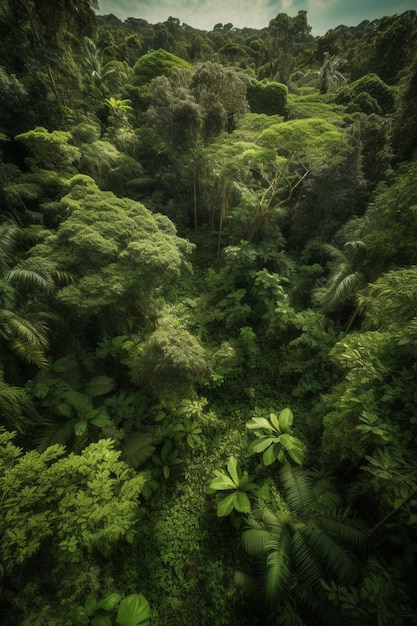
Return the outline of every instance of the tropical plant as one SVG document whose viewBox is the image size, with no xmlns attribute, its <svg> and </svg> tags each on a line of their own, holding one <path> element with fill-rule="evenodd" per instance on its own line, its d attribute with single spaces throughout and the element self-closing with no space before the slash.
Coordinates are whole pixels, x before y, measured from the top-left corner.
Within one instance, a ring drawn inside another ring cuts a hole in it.
<svg viewBox="0 0 417 626">
<path fill-rule="evenodd" d="M 106 83 L 111 75 L 116 74 L 121 74 L 123 78 L 127 77 L 119 70 L 115 68 L 111 62 L 107 63 L 103 63 L 101 51 L 97 47 L 95 43 L 88 37 L 85 37 L 83 41 L 85 56 L 85 60 L 90 70 L 93 83 L 105 93 L 108 91 Z"/>
<path fill-rule="evenodd" d="M 4 505 L 0 514 L 1 525 L 4 530 L 0 543 L 1 562 L 0 577 L 21 568 L 43 547 L 53 555 L 54 561 L 64 565 L 70 563 L 81 563 L 94 554 L 110 555 L 117 542 L 123 539 L 132 542 L 135 535 L 138 518 L 138 499 L 150 477 L 148 473 L 138 473 L 119 460 L 120 452 L 114 450 L 114 443 L 109 440 L 102 440 L 87 447 L 79 454 L 65 455 L 65 449 L 57 444 L 40 453 L 34 450 L 25 452 L 13 444 L 13 433 L 3 432 L 0 436 L 0 494 Z"/>
<path fill-rule="evenodd" d="M 16 140 L 20 141 L 30 151 L 32 158 L 32 169 L 35 169 L 33 165 L 50 170 L 60 171 L 61 175 L 65 173 L 75 174 L 74 165 L 79 162 L 80 154 L 79 149 L 75 146 L 70 144 L 72 137 L 70 131 L 57 130 L 49 131 L 45 128 L 40 126 L 16 136 Z"/>
<path fill-rule="evenodd" d="M 154 299 L 157 290 L 164 285 L 166 290 L 187 266 L 185 257 L 194 248 L 189 242 L 177 236 L 175 228 L 171 221 L 159 214 L 153 214 L 141 204 L 125 198 L 119 198 L 110 192 L 102 192 L 90 177 L 77 175 L 70 181 L 71 190 L 61 201 L 64 208 L 68 210 L 68 218 L 40 244 L 31 249 L 31 258 L 57 260 L 62 268 L 71 273 L 78 281 L 60 290 L 57 298 L 66 308 L 71 318 L 86 321 L 92 316 L 96 319 L 98 315 L 104 333 L 110 329 L 109 336 L 121 335 L 133 322 L 137 325 L 148 323 L 151 327 L 155 316 Z"/>
<path fill-rule="evenodd" d="M 34 405 L 33 400 L 28 392 L 21 387 L 9 385 L 0 380 L 0 405 L 1 425 L 9 430 L 21 434 L 33 428 L 34 424 L 38 424 L 40 420 L 39 415 Z M 0 370 L 0 377 L 2 373 Z"/>
<path fill-rule="evenodd" d="M 320 305 L 323 312 L 329 315 L 340 309 L 345 305 L 354 303 L 354 298 L 358 291 L 366 285 L 367 279 L 366 256 L 366 245 L 360 240 L 346 242 L 341 250 L 334 246 L 329 244 L 323 244 L 322 249 L 329 257 L 332 270 L 329 278 L 325 286 L 316 290 L 315 296 Z M 359 311 L 358 307 L 356 307 L 348 320 L 346 327 L 346 332 L 349 330 Z"/>
<path fill-rule="evenodd" d="M 130 376 L 133 383 L 146 389 L 160 400 L 169 404 L 177 402 L 193 396 L 195 386 L 207 376 L 208 370 L 205 351 L 198 338 L 191 334 L 180 320 L 173 316 L 167 316 L 161 318 L 155 331 L 143 342 L 134 349 L 130 350 L 126 361 L 130 370 Z"/>
<path fill-rule="evenodd" d="M 118 614 L 116 620 L 116 624 L 119 626 L 148 626 L 150 618 L 150 609 L 149 604 L 145 597 L 139 594 L 131 594 L 122 600 L 118 610 Z"/>
<path fill-rule="evenodd" d="M 0 342 L 2 346 L 2 360 L 6 351 L 10 350 L 20 359 L 27 363 L 43 367 L 47 364 L 46 353 L 49 347 L 48 330 L 48 322 L 51 318 L 48 312 L 49 301 L 56 291 L 59 280 L 68 279 L 67 275 L 58 271 L 46 260 L 32 260 L 26 259 L 15 262 L 19 240 L 22 236 L 22 229 L 10 222 L 5 222 L 0 225 L 0 283 L 1 287 L 0 304 Z"/>
<path fill-rule="evenodd" d="M 352 584 L 359 575 L 358 565 L 348 548 L 362 549 L 365 543 L 365 532 L 353 525 L 341 507 L 341 500 L 329 481 L 323 478 L 315 480 L 303 469 L 285 464 L 280 471 L 280 492 L 275 492 L 270 504 L 260 501 L 248 517 L 242 539 L 245 552 L 253 558 L 258 567 L 253 574 L 239 570 L 236 574 L 236 581 L 241 587 L 266 600 L 270 612 L 284 623 L 303 623 L 300 616 L 314 615 L 315 623 L 326 624 L 337 624 L 336 615 L 327 602 L 321 581 L 334 580 L 342 584 Z M 289 622 L 289 615 L 299 612 L 298 621 Z"/>
<path fill-rule="evenodd" d="M 92 594 L 88 595 L 83 605 L 75 607 L 72 613 L 72 623 L 76 626 L 112 626 L 114 623 L 117 626 L 148 626 L 150 618 L 150 607 L 148 602 L 144 596 L 140 594 L 132 594 L 122 599 L 121 595 L 117 593 L 112 593 L 99 600 Z M 113 621 L 111 613 L 117 609 L 116 621 Z"/>
<path fill-rule="evenodd" d="M 253 431 L 257 438 L 249 444 L 248 451 L 250 454 L 257 453 L 263 453 L 263 462 L 266 467 L 277 461 L 283 462 L 289 459 L 300 465 L 304 462 L 305 446 L 301 440 L 292 435 L 293 414 L 290 408 L 284 408 L 277 417 L 276 413 L 271 412 L 268 419 L 264 417 L 254 416 L 246 425 L 249 430 Z"/>
<path fill-rule="evenodd" d="M 186 417 L 183 422 L 179 423 L 176 428 L 176 440 L 186 439 L 185 440 L 190 448 L 194 448 L 201 444 L 202 438 L 201 439 L 202 429 L 195 420 L 189 417 Z"/>
<path fill-rule="evenodd" d="M 342 59 L 336 55 L 332 55 L 328 52 L 324 52 L 322 67 L 318 70 L 309 70 L 305 72 L 298 71 L 290 76 L 290 82 L 294 83 L 298 86 L 309 86 L 318 88 L 321 94 L 325 94 L 336 89 L 346 82 L 346 77 L 337 69 L 341 66 L 347 63 L 346 59 Z"/>
<path fill-rule="evenodd" d="M 247 472 L 241 470 L 239 461 L 232 455 L 227 462 L 227 472 L 218 470 L 214 470 L 216 477 L 210 483 L 208 489 L 209 493 L 213 493 L 217 491 L 233 491 L 217 503 L 217 517 L 229 516 L 234 510 L 240 513 L 251 513 L 251 504 L 249 494 L 258 498 L 268 499 L 269 495 L 269 491 L 267 485 L 256 481 L 254 476 L 250 476 Z"/>
<path fill-rule="evenodd" d="M 56 443 L 67 445 L 76 436 L 80 440 L 84 440 L 92 426 L 101 429 L 109 423 L 110 418 L 107 407 L 104 403 L 102 397 L 108 395 L 114 388 L 114 380 L 104 373 L 82 381 L 76 360 L 70 357 L 65 357 L 48 364 L 49 368 L 41 372 L 27 384 L 27 388 L 40 407 L 49 412 L 49 416 L 45 419 L 46 425 L 38 438 L 39 449 L 43 450 L 48 446 Z"/>
<path fill-rule="evenodd" d="M 156 474 L 162 473 L 162 474 L 166 480 L 170 477 L 172 468 L 182 463 L 182 461 L 179 457 L 179 453 L 178 449 L 174 448 L 172 442 L 168 439 L 163 445 L 159 455 L 154 453 L 152 456 L 152 460 L 157 469 Z"/>
</svg>

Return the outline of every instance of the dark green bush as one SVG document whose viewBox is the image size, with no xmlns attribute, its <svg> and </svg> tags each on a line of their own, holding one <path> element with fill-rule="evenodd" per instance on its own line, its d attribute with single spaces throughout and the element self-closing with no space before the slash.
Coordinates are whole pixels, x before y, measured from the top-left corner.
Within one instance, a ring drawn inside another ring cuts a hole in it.
<svg viewBox="0 0 417 626">
<path fill-rule="evenodd" d="M 252 113 L 272 115 L 286 115 L 288 90 L 286 86 L 277 82 L 270 82 L 265 80 L 261 82 L 257 81 L 252 81 L 247 90 L 247 99 Z"/>
</svg>

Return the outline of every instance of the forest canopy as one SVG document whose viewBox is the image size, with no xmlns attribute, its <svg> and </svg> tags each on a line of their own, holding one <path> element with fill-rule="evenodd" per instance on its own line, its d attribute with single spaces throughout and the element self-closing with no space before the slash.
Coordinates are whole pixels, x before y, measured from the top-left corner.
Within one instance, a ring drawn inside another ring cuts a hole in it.
<svg viewBox="0 0 417 626">
<path fill-rule="evenodd" d="M 268 623 L 304 626 L 407 626 L 416 623 L 417 425 L 417 254 L 417 12 L 410 11 L 312 36 L 306 10 L 293 17 L 280 13 L 262 30 L 219 23 L 210 31 L 197 30 L 173 17 L 154 25 L 143 19 L 101 15 L 95 0 L 3 0 L 0 13 L 0 621 L 8 626 L 197 626 L 254 626 Z"/>
</svg>

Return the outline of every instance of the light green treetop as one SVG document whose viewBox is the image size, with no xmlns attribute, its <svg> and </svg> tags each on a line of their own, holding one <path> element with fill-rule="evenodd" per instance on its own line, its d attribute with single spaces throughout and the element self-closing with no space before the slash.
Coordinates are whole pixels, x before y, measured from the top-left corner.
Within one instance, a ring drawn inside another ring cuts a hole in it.
<svg viewBox="0 0 417 626">
<path fill-rule="evenodd" d="M 57 558 L 64 562 L 79 562 L 95 550 L 107 555 L 116 543 L 123 538 L 133 540 L 138 510 L 138 498 L 149 478 L 146 473 L 137 474 L 123 462 L 119 460 L 120 452 L 113 450 L 113 443 L 109 440 L 102 440 L 89 446 L 79 454 L 70 454 L 64 458 L 65 449 L 58 445 L 51 446 L 41 453 L 34 450 L 25 453 L 13 444 L 13 434 L 4 431 L 0 436 L 0 495 L 2 502 L 0 521 L 2 536 L 0 543 L 1 562 L 0 575 L 9 572 L 38 552 L 47 540 Z"/>
<path fill-rule="evenodd" d="M 102 192 L 90 177 L 78 175 L 72 179 L 70 192 L 61 200 L 69 216 L 52 235 L 32 250 L 34 255 L 54 259 L 59 267 L 71 273 L 75 279 L 75 283 L 61 290 L 57 297 L 67 305 L 74 307 L 88 315 L 100 312 L 107 307 L 117 306 L 122 308 L 129 305 L 141 309 L 145 300 L 161 288 L 173 282 L 187 265 L 186 256 L 192 249 L 192 245 L 187 241 L 178 237 L 171 221 L 162 215 L 154 215 L 141 204 L 128 199 L 120 199 L 110 192 Z"/>
</svg>

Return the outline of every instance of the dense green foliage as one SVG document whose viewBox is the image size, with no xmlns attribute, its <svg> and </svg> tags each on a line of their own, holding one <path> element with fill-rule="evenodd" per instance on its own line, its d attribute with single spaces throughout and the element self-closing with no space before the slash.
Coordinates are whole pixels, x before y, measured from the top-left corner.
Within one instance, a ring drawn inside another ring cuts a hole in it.
<svg viewBox="0 0 417 626">
<path fill-rule="evenodd" d="M 265 623 L 304 626 L 407 626 L 417 622 L 415 583 L 417 528 L 417 253 L 416 68 L 417 14 L 411 11 L 312 37 L 305 10 L 292 17 L 280 13 L 262 30 L 218 24 L 209 32 L 199 31 L 173 17 L 155 26 L 141 19 L 95 16 L 93 0 L 5 0 L 0 7 L 0 620 L 6 626 L 199 626 L 252 626 Z"/>
</svg>

